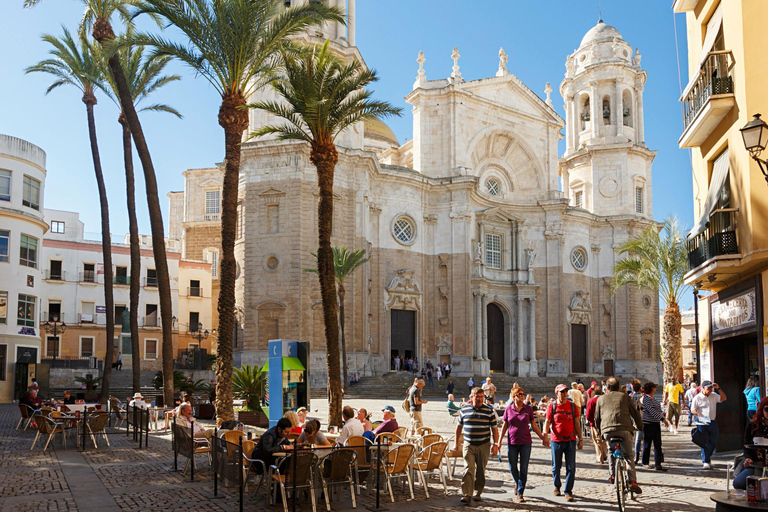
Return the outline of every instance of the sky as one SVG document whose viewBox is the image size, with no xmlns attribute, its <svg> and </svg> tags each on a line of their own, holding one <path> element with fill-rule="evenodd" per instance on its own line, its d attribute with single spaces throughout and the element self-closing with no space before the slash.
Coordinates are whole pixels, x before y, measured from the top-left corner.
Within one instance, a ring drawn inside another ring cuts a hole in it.
<svg viewBox="0 0 768 512">
<path fill-rule="evenodd" d="M 694 223 L 689 151 L 677 149 L 677 141 L 682 131 L 680 85 L 687 82 L 684 14 L 673 15 L 670 1 L 570 0 L 531 1 L 527 0 L 357 0 L 357 44 L 368 66 L 377 70 L 381 80 L 372 87 L 376 97 L 404 108 L 403 118 L 387 120 L 401 142 L 412 137 L 412 115 L 403 97 L 410 92 L 418 70 L 417 53 L 424 50 L 426 77 L 431 80 L 450 76 L 452 47 L 459 47 L 460 69 L 465 81 L 495 76 L 500 46 L 509 54 L 508 69 L 543 99 L 546 82 L 551 82 L 553 106 L 563 116 L 563 101 L 558 90 L 564 75 L 566 57 L 576 49 L 584 34 L 598 22 L 600 2 L 603 21 L 617 28 L 627 42 L 641 51 L 643 68 L 649 73 L 644 92 L 645 137 L 648 148 L 658 151 L 652 170 L 653 214 L 657 221 L 675 214 L 685 227 Z M 44 95 L 53 78 L 43 74 L 25 74 L 25 68 L 48 57 L 49 45 L 39 38 L 44 33 L 60 36 L 63 26 L 75 31 L 83 10 L 79 0 L 46 0 L 33 9 L 22 9 L 22 0 L 2 0 L 0 11 L 0 132 L 39 145 L 47 154 L 45 207 L 79 212 L 88 237 L 97 239 L 100 230 L 99 205 L 89 146 L 85 108 L 76 89 L 63 87 Z M 211 166 L 223 159 L 223 132 L 216 121 L 220 98 L 208 83 L 178 62 L 166 69 L 183 77 L 152 96 L 154 102 L 171 104 L 185 117 L 181 120 L 162 113 L 142 113 L 141 119 L 156 170 L 164 217 L 167 221 L 167 192 L 183 189 L 183 170 Z M 95 117 L 110 206 L 111 233 L 119 241 L 128 230 L 120 126 L 117 121 L 118 109 L 108 98 L 100 95 Z M 150 232 L 140 165 L 136 160 L 138 222 L 142 233 Z"/>
</svg>

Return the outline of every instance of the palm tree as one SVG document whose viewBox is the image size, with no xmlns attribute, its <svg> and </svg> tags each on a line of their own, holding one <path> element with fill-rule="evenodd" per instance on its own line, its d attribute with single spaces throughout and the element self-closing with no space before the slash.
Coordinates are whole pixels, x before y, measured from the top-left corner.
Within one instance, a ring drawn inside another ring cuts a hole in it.
<svg viewBox="0 0 768 512">
<path fill-rule="evenodd" d="M 165 245 L 162 211 L 160 207 L 156 176 L 150 154 L 137 113 L 134 107 L 129 87 L 117 54 L 113 52 L 108 59 L 108 66 L 118 90 L 118 98 L 132 135 L 143 168 L 152 237 L 152 242 L 159 296 L 163 339 L 162 345 L 162 363 L 164 378 L 164 403 L 173 403 L 173 366 L 172 319 L 173 315 L 170 284 Z M 91 26 L 94 39 L 101 45 L 111 45 L 115 38 L 110 19 L 116 14 L 125 20 L 130 20 L 129 5 L 133 5 L 136 0 L 81 0 L 85 7 L 81 28 L 81 32 L 85 32 Z M 24 0 L 24 7 L 35 6 L 43 0 Z"/>
<path fill-rule="evenodd" d="M 270 77 L 280 50 L 289 43 L 287 38 L 326 20 L 344 22 L 341 10 L 313 2 L 286 10 L 280 0 L 143 0 L 138 3 L 140 12 L 159 17 L 185 34 L 189 42 L 183 44 L 151 34 L 138 34 L 125 40 L 122 44 L 151 46 L 156 55 L 176 57 L 202 75 L 222 97 L 218 120 L 225 133 L 225 164 L 222 200 L 221 233 L 220 292 L 218 305 L 219 321 L 219 335 L 217 344 L 216 389 L 217 421 L 234 419 L 232 400 L 232 340 L 234 329 L 236 264 L 234 254 L 237 200 L 242 136 L 248 125 L 248 112 L 245 108 L 247 98 Z"/>
<path fill-rule="evenodd" d="M 622 286 L 627 284 L 658 291 L 666 306 L 664 313 L 661 352 L 665 382 L 672 378 L 678 378 L 681 362 L 681 316 L 678 304 L 687 287 L 684 283 L 684 276 L 688 269 L 688 262 L 683 233 L 676 218 L 672 217 L 665 220 L 660 233 L 656 225 L 649 226 L 638 235 L 620 246 L 619 253 L 627 256 L 615 265 L 612 289 L 614 293 Z"/>
<path fill-rule="evenodd" d="M 141 283 L 141 263 L 139 234 L 135 200 L 135 187 L 131 133 L 124 113 L 121 109 L 118 120 L 122 127 L 124 165 L 126 178 L 126 195 L 129 224 L 130 256 L 130 291 L 129 306 L 132 349 L 132 386 L 134 394 L 140 390 L 141 358 L 138 319 L 139 295 Z M 118 55 L 130 89 L 134 105 L 137 106 L 152 93 L 167 84 L 180 79 L 179 75 L 160 75 L 171 58 L 146 56 L 142 47 L 120 49 Z M 170 113 L 181 119 L 181 114 L 173 108 L 164 104 L 154 104 L 142 107 L 138 112 L 149 111 Z M 114 96 L 112 98 L 120 106 L 119 101 L 115 100 L 119 93 L 111 75 L 104 70 Z"/>
<path fill-rule="evenodd" d="M 369 261 L 365 256 L 367 252 L 363 249 L 351 251 L 346 247 L 342 247 L 332 246 L 333 255 L 335 280 L 337 285 L 337 293 L 339 300 L 339 315 L 341 338 L 341 356 L 343 371 L 343 381 L 344 385 L 348 385 L 348 366 L 346 354 L 345 327 L 345 299 L 346 291 L 344 286 L 344 282 L 354 271 L 365 263 Z M 317 273 L 317 268 L 313 269 L 305 269 L 304 272 Z M 313 253 L 311 255 L 317 259 L 317 255 Z"/>
<path fill-rule="evenodd" d="M 94 106 L 98 103 L 95 94 L 96 89 L 104 90 L 102 64 L 98 53 L 82 35 L 77 42 L 67 29 L 63 27 L 64 35 L 60 39 L 50 35 L 45 35 L 41 38 L 53 47 L 49 52 L 52 57 L 27 68 L 25 73 L 41 72 L 55 76 L 55 80 L 46 91 L 46 95 L 60 86 L 67 85 L 77 88 L 82 94 L 82 100 L 86 107 L 88 127 L 92 157 L 98 187 L 101 217 L 103 262 L 105 271 L 104 286 L 106 317 L 106 350 L 102 377 L 103 381 L 102 396 L 101 400 L 104 404 L 109 396 L 113 355 L 114 311 L 111 246 L 108 200 L 103 175 L 97 139 L 94 112 Z"/>
<path fill-rule="evenodd" d="M 341 389 L 339 365 L 339 337 L 333 253 L 331 247 L 333 211 L 333 186 L 335 167 L 338 161 L 338 154 L 335 144 L 336 137 L 346 129 L 358 122 L 390 115 L 400 115 L 401 109 L 384 102 L 372 99 L 372 93 L 364 88 L 377 80 L 376 72 L 365 68 L 355 60 L 347 64 L 331 52 L 327 41 L 322 47 L 293 56 L 284 54 L 283 75 L 276 78 L 272 85 L 284 102 L 261 102 L 249 105 L 249 108 L 261 109 L 287 121 L 284 125 L 265 126 L 251 133 L 251 137 L 273 134 L 280 140 L 298 140 L 310 144 L 310 159 L 317 171 L 320 200 L 318 208 L 318 244 L 317 259 L 326 334 L 326 342 L 330 424 L 341 424 Z"/>
</svg>

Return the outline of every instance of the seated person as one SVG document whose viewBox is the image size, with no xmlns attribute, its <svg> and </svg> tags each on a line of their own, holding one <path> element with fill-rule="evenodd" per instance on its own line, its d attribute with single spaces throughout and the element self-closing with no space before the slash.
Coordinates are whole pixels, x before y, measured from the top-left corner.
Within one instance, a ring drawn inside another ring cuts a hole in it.
<svg viewBox="0 0 768 512">
<path fill-rule="evenodd" d="M 341 430 L 340 434 L 337 440 L 338 445 L 343 446 L 345 443 L 347 438 L 351 436 L 362 436 L 365 432 L 362 423 L 355 417 L 355 413 L 353 408 L 349 406 L 345 406 L 342 410 L 342 416 L 345 423 Z"/>
<path fill-rule="evenodd" d="M 304 427 L 307 420 L 308 410 L 306 407 L 301 407 L 297 409 L 296 413 L 298 417 L 300 427 Z"/>
<path fill-rule="evenodd" d="M 180 404 L 176 407 L 164 413 L 165 423 L 163 430 L 170 428 L 170 424 L 173 420 L 174 417 L 179 417 L 180 415 L 182 405 L 192 405 L 187 401 L 186 394 L 182 399 Z"/>
<path fill-rule="evenodd" d="M 70 395 L 72 394 L 67 390 L 63 392 L 63 399 L 62 403 L 66 405 L 70 405 L 75 404 L 76 399 Z"/>
<path fill-rule="evenodd" d="M 382 409 L 383 417 L 383 421 L 372 433 L 374 438 L 381 433 L 396 432 L 399 427 L 397 422 L 395 418 L 395 409 L 392 405 L 387 405 Z"/>
<path fill-rule="evenodd" d="M 449 394 L 448 399 L 446 405 L 450 415 L 452 416 L 456 415 L 461 408 L 461 406 L 455 403 L 455 398 L 453 394 Z"/>
<path fill-rule="evenodd" d="M 22 404 L 24 404 L 30 407 L 36 411 L 40 409 L 43 404 L 42 400 L 38 396 L 38 392 L 36 388 L 30 387 L 30 389 L 22 395 L 19 401 Z"/>
<path fill-rule="evenodd" d="M 263 461 L 267 469 L 275 463 L 275 453 L 290 449 L 290 441 L 286 438 L 292 429 L 291 422 L 288 418 L 281 418 L 278 422 L 276 426 L 269 429 L 261 436 L 252 454 L 252 458 Z M 255 465 L 255 469 L 259 475 L 262 470 L 261 465 Z"/>
<path fill-rule="evenodd" d="M 755 445 L 754 438 L 761 437 L 768 437 L 768 396 L 759 402 L 756 414 L 747 424 L 744 435 L 744 441 L 745 445 L 744 452 L 743 470 L 737 475 L 733 481 L 733 485 L 734 489 L 746 490 L 747 477 L 755 475 L 755 469 L 752 465 L 760 462 L 757 450 L 745 448 L 748 445 Z"/>
<path fill-rule="evenodd" d="M 362 424 L 365 432 L 372 431 L 372 426 L 370 420 L 370 415 L 365 408 L 360 408 L 357 414 L 357 418 Z"/>
<path fill-rule="evenodd" d="M 193 427 L 193 436 L 196 438 L 203 438 L 210 441 L 215 429 L 206 429 L 200 426 L 200 425 L 192 416 L 192 406 L 188 403 L 183 403 L 179 408 L 179 414 L 177 420 L 177 424 L 183 426 L 181 427 L 189 428 Z"/>
<path fill-rule="evenodd" d="M 320 430 L 320 420 L 313 419 L 306 422 L 303 431 L 297 440 L 297 445 L 301 446 L 303 444 L 310 444 L 312 448 L 325 447 L 332 447 L 331 443 Z"/>
<path fill-rule="evenodd" d="M 296 412 L 292 411 L 288 411 L 284 414 L 284 418 L 287 418 L 291 423 L 291 427 L 290 434 L 302 434 L 302 428 L 300 420 Z"/>
<path fill-rule="evenodd" d="M 129 407 L 132 407 L 142 409 L 148 409 L 149 403 L 148 405 L 141 394 L 141 393 L 134 393 L 133 399 L 129 402 Z"/>
</svg>

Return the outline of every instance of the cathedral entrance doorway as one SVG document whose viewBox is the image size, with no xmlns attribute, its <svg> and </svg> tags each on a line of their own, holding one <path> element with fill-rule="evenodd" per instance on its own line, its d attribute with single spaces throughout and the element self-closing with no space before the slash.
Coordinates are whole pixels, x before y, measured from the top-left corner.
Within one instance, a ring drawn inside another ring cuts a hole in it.
<svg viewBox="0 0 768 512">
<path fill-rule="evenodd" d="M 504 320 L 503 314 L 500 308 L 494 303 L 487 304 L 487 331 L 488 357 L 490 360 L 490 370 L 494 372 L 504 372 L 505 368 Z"/>
<path fill-rule="evenodd" d="M 416 312 L 411 310 L 399 310 L 393 309 L 391 312 L 391 338 L 390 342 L 391 358 L 398 356 L 407 359 L 413 357 L 417 357 L 416 350 Z"/>
<path fill-rule="evenodd" d="M 571 324 L 571 373 L 587 373 L 587 325 L 579 324 Z"/>
</svg>

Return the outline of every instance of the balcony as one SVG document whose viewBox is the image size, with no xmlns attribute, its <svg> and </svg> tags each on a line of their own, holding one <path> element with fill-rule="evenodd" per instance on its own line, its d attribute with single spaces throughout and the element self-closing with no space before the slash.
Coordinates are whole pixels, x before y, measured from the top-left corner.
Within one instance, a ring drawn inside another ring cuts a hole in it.
<svg viewBox="0 0 768 512">
<path fill-rule="evenodd" d="M 113 283 L 119 285 L 129 285 L 130 283 L 130 277 L 126 275 L 113 275 Z"/>
<path fill-rule="evenodd" d="M 734 64 L 732 51 L 710 51 L 701 66 L 698 75 L 693 76 L 680 99 L 683 104 L 683 122 L 684 130 L 678 142 L 680 148 L 690 148 L 699 147 L 713 132 L 728 113 L 735 105 L 735 99 L 731 72 Z"/>
<path fill-rule="evenodd" d="M 158 320 L 158 316 L 155 312 L 155 314 L 144 316 L 143 321 L 143 327 L 159 327 L 160 325 Z"/>
<path fill-rule="evenodd" d="M 95 283 L 97 282 L 96 278 L 96 274 L 95 270 L 86 270 L 79 273 L 79 282 L 84 283 Z"/>
<path fill-rule="evenodd" d="M 673 13 L 680 13 L 684 12 L 693 11 L 696 7 L 700 0 L 674 0 L 673 7 Z"/>
<path fill-rule="evenodd" d="M 66 281 L 66 271 L 58 270 L 52 270 L 48 269 L 50 270 L 46 270 L 45 277 L 46 280 L 55 281 Z"/>
<path fill-rule="evenodd" d="M 218 213 L 208 213 L 204 214 L 203 219 L 205 221 L 219 221 L 220 219 L 220 214 Z"/>
<path fill-rule="evenodd" d="M 735 221 L 736 208 L 717 210 L 712 214 L 705 230 L 687 242 L 689 270 L 696 269 L 712 258 L 719 256 L 739 254 Z"/>
<path fill-rule="evenodd" d="M 203 288 L 201 287 L 188 287 L 187 297 L 203 297 Z"/>
<path fill-rule="evenodd" d="M 95 319 L 95 315 L 92 313 L 81 313 L 78 315 L 78 319 L 80 323 L 94 323 Z"/>
<path fill-rule="evenodd" d="M 156 287 L 158 286 L 158 282 L 157 277 L 149 276 L 147 276 L 144 280 L 144 286 L 147 287 Z"/>
</svg>

